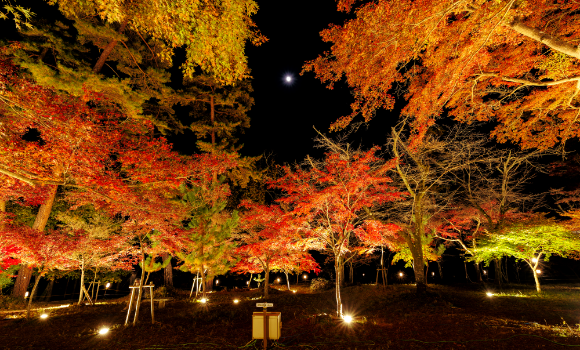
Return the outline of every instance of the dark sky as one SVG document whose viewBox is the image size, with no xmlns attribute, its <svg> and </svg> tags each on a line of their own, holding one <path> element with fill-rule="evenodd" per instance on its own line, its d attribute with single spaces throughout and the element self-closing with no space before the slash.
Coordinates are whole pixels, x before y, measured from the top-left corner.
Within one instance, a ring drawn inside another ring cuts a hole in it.
<svg viewBox="0 0 580 350">
<path fill-rule="evenodd" d="M 255 155 L 272 153 L 278 163 L 290 163 L 303 160 L 307 154 L 320 157 L 321 151 L 313 149 L 316 132 L 313 127 L 326 134 L 331 123 L 340 117 L 350 113 L 350 103 L 354 101 L 346 84 L 331 91 L 310 73 L 300 76 L 303 64 L 307 61 L 315 58 L 331 47 L 322 41 L 319 33 L 331 23 L 342 24 L 347 17 L 336 10 L 336 0 L 284 0 L 268 1 L 258 1 L 260 8 L 254 19 L 261 32 L 270 40 L 259 47 L 248 46 L 247 53 L 253 81 L 255 104 L 250 112 L 251 126 L 240 139 L 244 144 L 243 155 Z M 384 144 L 386 137 L 386 131 L 380 119 L 370 124 L 371 130 L 359 131 L 351 140 L 357 144 L 363 141 L 366 147 L 375 144 Z M 286 73 L 294 76 L 294 84 L 288 85 L 282 81 Z"/>
</svg>

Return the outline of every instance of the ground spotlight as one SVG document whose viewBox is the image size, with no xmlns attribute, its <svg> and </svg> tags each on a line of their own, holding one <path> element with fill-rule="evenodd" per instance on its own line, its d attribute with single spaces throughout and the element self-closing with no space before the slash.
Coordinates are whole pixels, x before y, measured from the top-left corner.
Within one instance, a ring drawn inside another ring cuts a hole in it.
<svg viewBox="0 0 580 350">
<path fill-rule="evenodd" d="M 40 315 L 41 320 L 42 319 L 44 319 L 48 318 L 48 314 L 44 313 Z"/>
<path fill-rule="evenodd" d="M 109 283 L 107 283 L 105 287 L 106 288 L 108 289 L 109 288 L 111 284 Z"/>
<path fill-rule="evenodd" d="M 239 302 L 239 300 L 237 299 L 235 299 L 233 300 L 234 304 L 238 304 Z"/>
<path fill-rule="evenodd" d="M 353 320 L 352 316 L 346 315 L 345 315 L 341 318 L 343 318 L 344 322 L 348 324 L 352 322 Z"/>
<path fill-rule="evenodd" d="M 98 333 L 102 335 L 107 334 L 109 332 L 109 328 L 107 327 L 101 327 L 103 328 L 99 329 Z"/>
<path fill-rule="evenodd" d="M 206 303 L 207 301 L 207 299 L 205 298 L 203 298 L 199 301 L 202 303 Z"/>
<path fill-rule="evenodd" d="M 488 292 L 485 294 L 489 297 L 492 297 L 494 294 L 492 292 Z"/>
</svg>

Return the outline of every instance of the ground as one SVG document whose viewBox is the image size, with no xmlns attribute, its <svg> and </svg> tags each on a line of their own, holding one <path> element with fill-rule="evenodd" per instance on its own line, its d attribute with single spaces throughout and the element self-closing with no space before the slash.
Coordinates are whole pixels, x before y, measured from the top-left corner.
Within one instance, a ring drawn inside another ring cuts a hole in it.
<svg viewBox="0 0 580 350">
<path fill-rule="evenodd" d="M 412 285 L 379 286 L 371 285 L 353 286 L 342 289 L 345 313 L 355 316 L 355 321 L 349 325 L 330 317 L 334 312 L 334 290 L 312 293 L 306 286 L 292 287 L 297 293 L 288 292 L 285 287 L 278 286 L 267 300 L 275 305 L 271 310 L 282 312 L 282 338 L 271 344 L 270 348 L 299 349 L 561 349 L 580 346 L 580 285 L 546 286 L 539 296 L 531 286 L 515 285 L 504 287 L 502 291 L 495 289 L 493 297 L 487 296 L 488 287 L 478 284 L 448 286 L 430 285 L 428 294 L 418 298 Z M 0 349 L 262 349 L 261 340 L 251 341 L 251 312 L 262 311 L 254 305 L 260 301 L 257 290 L 211 293 L 207 304 L 188 301 L 186 291 L 174 293 L 176 299 L 167 303 L 165 309 L 155 309 L 155 324 L 151 324 L 150 306 L 144 302 L 137 326 L 123 326 L 128 298 L 94 306 L 36 309 L 29 321 L 21 317 L 24 313 L 2 311 L 0 325 Z M 98 329 L 108 325 L 111 329 L 107 335 L 98 335 Z M 50 314 L 45 320 L 38 317 L 43 311 Z M 237 304 L 231 302 L 237 298 L 241 301 Z"/>
</svg>

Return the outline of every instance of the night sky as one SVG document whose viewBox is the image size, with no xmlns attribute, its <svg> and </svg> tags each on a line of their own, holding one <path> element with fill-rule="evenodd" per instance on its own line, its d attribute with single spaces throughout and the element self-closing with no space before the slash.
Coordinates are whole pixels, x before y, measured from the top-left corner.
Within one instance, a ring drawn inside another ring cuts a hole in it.
<svg viewBox="0 0 580 350">
<path fill-rule="evenodd" d="M 322 42 L 319 32 L 331 24 L 342 24 L 347 17 L 345 13 L 337 12 L 335 0 L 298 0 L 286 1 L 259 1 L 259 12 L 253 17 L 259 29 L 270 41 L 258 47 L 248 45 L 247 52 L 253 83 L 255 104 L 250 112 L 251 126 L 240 139 L 244 146 L 241 154 L 253 156 L 261 154 L 271 154 L 277 163 L 290 163 L 302 161 L 307 154 L 317 157 L 322 155 L 321 151 L 313 148 L 316 132 L 313 127 L 327 134 L 330 124 L 342 116 L 350 113 L 350 105 L 354 100 L 346 84 L 339 85 L 331 91 L 310 73 L 300 76 L 303 64 L 330 49 L 330 44 Z M 370 129 L 363 128 L 349 139 L 356 145 L 363 143 L 365 147 L 385 143 L 389 124 L 396 118 L 387 118 L 387 113 L 380 115 L 368 125 Z M 293 76 L 293 84 L 289 85 L 285 83 L 284 78 L 286 74 Z M 338 136 L 332 132 L 331 137 Z"/>
</svg>

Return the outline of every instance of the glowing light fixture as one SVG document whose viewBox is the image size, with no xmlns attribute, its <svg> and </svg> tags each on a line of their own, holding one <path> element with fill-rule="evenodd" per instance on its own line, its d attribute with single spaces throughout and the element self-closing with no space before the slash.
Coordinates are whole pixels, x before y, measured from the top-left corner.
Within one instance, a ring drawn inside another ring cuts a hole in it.
<svg viewBox="0 0 580 350">
<path fill-rule="evenodd" d="M 492 297 L 494 294 L 492 292 L 488 292 L 485 294 L 489 297 Z"/>
<path fill-rule="evenodd" d="M 534 257 L 533 259 L 532 257 L 532 262 L 535 263 L 539 262 L 538 261 L 538 259 Z"/>
<path fill-rule="evenodd" d="M 432 272 L 432 276 L 435 276 L 435 274 L 436 273 Z"/>
<path fill-rule="evenodd" d="M 219 284 L 219 280 L 216 280 L 216 285 Z"/>
<path fill-rule="evenodd" d="M 304 275 L 303 278 L 306 279 L 307 279 L 307 275 Z"/>
<path fill-rule="evenodd" d="M 44 319 L 48 318 L 48 314 L 44 313 L 40 315 L 41 320 L 42 319 Z"/>
<path fill-rule="evenodd" d="M 203 298 L 199 301 L 202 303 L 206 303 L 207 301 L 207 299 L 205 298 Z"/>
<path fill-rule="evenodd" d="M 298 291 L 294 290 L 293 289 L 293 293 L 296 293 Z"/>
<path fill-rule="evenodd" d="M 27 292 L 29 291 L 25 292 L 25 298 L 29 296 L 29 292 Z"/>
<path fill-rule="evenodd" d="M 105 287 L 106 288 L 108 289 L 109 288 L 111 284 L 109 283 L 107 283 Z"/>
<path fill-rule="evenodd" d="M 237 299 L 235 299 L 233 300 L 234 304 L 238 304 L 239 302 L 239 300 Z"/>
<path fill-rule="evenodd" d="M 365 275 L 363 272 L 362 276 L 364 277 Z"/>
<path fill-rule="evenodd" d="M 292 77 L 290 75 L 286 75 L 285 77 L 285 81 L 288 83 L 292 82 Z"/>
<path fill-rule="evenodd" d="M 345 315 L 342 317 L 345 323 L 351 323 L 353 320 L 352 316 L 346 315 Z"/>
<path fill-rule="evenodd" d="M 539 269 L 537 269 L 536 272 L 537 274 L 541 274 L 543 272 Z"/>
<path fill-rule="evenodd" d="M 249 285 L 250 281 L 245 282 Z"/>
<path fill-rule="evenodd" d="M 275 281 L 280 282 L 280 278 L 276 278 L 278 279 Z"/>
<path fill-rule="evenodd" d="M 400 272 L 399 275 L 399 277 L 403 277 L 404 274 L 402 273 L 404 272 Z"/>
<path fill-rule="evenodd" d="M 484 275 L 488 274 L 487 273 L 487 270 L 483 270 Z"/>
<path fill-rule="evenodd" d="M 100 329 L 99 329 L 98 333 L 102 335 L 107 334 L 109 332 L 109 328 L 108 327 L 104 327 Z"/>
</svg>

